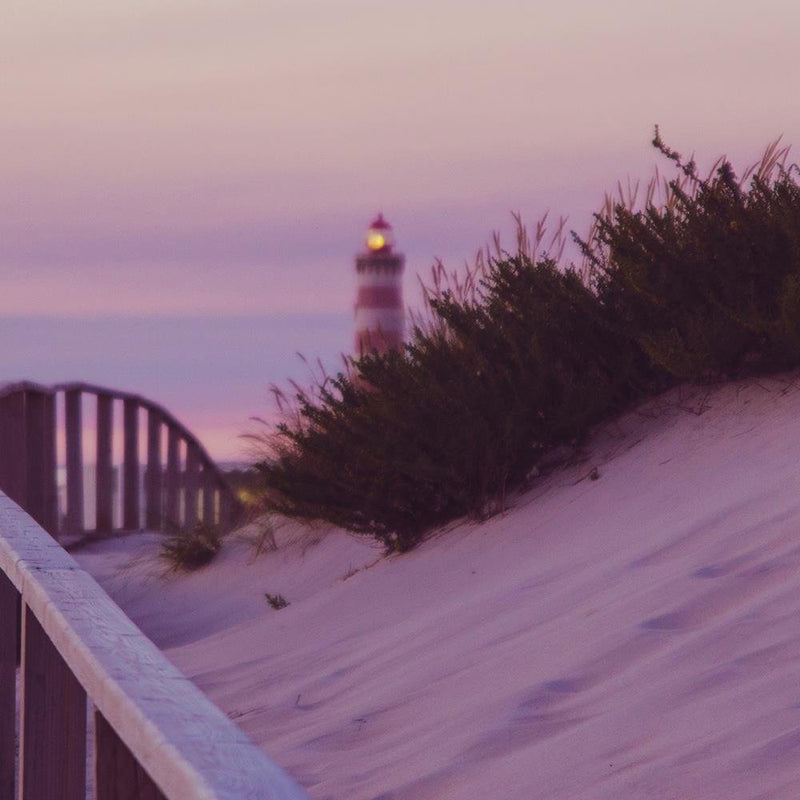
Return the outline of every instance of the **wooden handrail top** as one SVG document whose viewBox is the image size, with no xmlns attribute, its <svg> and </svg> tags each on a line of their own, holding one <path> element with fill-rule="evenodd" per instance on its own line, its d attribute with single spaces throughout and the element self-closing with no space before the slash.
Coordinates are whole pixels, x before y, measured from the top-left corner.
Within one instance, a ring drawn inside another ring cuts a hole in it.
<svg viewBox="0 0 800 800">
<path fill-rule="evenodd" d="M 187 428 L 163 406 L 138 394 L 109 388 L 81 381 L 60 383 L 49 386 L 31 381 L 23 380 L 11 382 L 0 383 L 0 400 L 19 392 L 35 392 L 51 396 L 61 392 L 79 391 L 83 393 L 109 397 L 115 400 L 134 402 L 143 409 L 157 413 L 165 424 L 177 430 L 185 441 L 197 448 L 202 466 L 218 470 L 215 463 L 205 448 Z M 219 472 L 219 483 L 230 490 L 230 485 L 223 474 Z"/>
<path fill-rule="evenodd" d="M 167 797 L 191 800 L 309 800 L 305 792 L 172 665 L 65 550 L 16 504 L 0 491 L 0 565 L 96 707 Z"/>
</svg>

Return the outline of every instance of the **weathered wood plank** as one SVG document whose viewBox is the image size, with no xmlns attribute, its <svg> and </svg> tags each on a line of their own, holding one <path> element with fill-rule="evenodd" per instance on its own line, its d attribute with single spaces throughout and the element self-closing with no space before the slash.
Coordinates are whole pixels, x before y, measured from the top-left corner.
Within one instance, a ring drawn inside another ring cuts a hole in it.
<svg viewBox="0 0 800 800">
<path fill-rule="evenodd" d="M 97 440 L 96 463 L 96 528 L 98 532 L 105 533 L 111 532 L 113 525 L 113 474 L 112 451 L 113 401 L 112 395 L 98 394 L 97 399 Z"/>
<path fill-rule="evenodd" d="M 45 564 L 50 569 L 77 569 L 77 563 L 51 536 L 43 536 L 40 527 L 22 508 L 0 493 L 0 568 L 11 580 L 17 590 L 23 591 L 23 579 L 28 569 L 35 569 Z"/>
<path fill-rule="evenodd" d="M 124 441 L 123 458 L 123 528 L 127 530 L 138 530 L 140 526 L 139 519 L 139 464 L 138 441 L 138 417 L 139 405 L 135 400 L 125 399 L 123 408 Z"/>
<path fill-rule="evenodd" d="M 43 482 L 44 462 L 44 440 L 42 423 L 43 417 L 43 396 L 40 392 L 28 391 L 25 395 L 25 406 L 24 427 L 26 443 L 26 449 L 25 502 L 20 505 L 41 525 L 47 530 L 43 523 L 44 511 L 44 486 Z"/>
<path fill-rule="evenodd" d="M 20 779 L 22 800 L 85 800 L 86 788 L 86 694 L 29 608 L 25 608 L 23 619 L 21 681 L 21 726 L 20 763 L 22 769 Z"/>
<path fill-rule="evenodd" d="M 71 534 L 81 533 L 85 530 L 84 511 L 84 497 L 82 435 L 83 431 L 82 422 L 82 395 L 79 389 L 65 392 L 66 473 L 66 497 L 67 501 L 65 527 L 67 532 Z"/>
<path fill-rule="evenodd" d="M 161 437 L 162 419 L 160 413 L 151 407 L 148 411 L 148 429 L 147 466 L 145 482 L 146 503 L 145 520 L 147 530 L 160 530 L 162 526 L 162 476 L 161 453 Z"/>
<path fill-rule="evenodd" d="M 95 715 L 95 784 L 96 800 L 167 800 L 150 777 L 137 761 L 133 755 L 120 739 L 104 717 L 96 710 Z"/>
<path fill-rule="evenodd" d="M 181 528 L 180 509 L 180 468 L 179 451 L 180 433 L 176 428 L 170 425 L 168 429 L 167 452 L 165 515 L 165 527 L 169 530 Z"/>
<path fill-rule="evenodd" d="M 24 429 L 25 397 L 27 393 L 53 396 L 59 392 L 78 395 L 92 394 L 103 399 L 98 402 L 99 406 L 119 400 L 124 403 L 135 404 L 148 411 L 149 426 L 157 421 L 177 431 L 179 440 L 197 448 L 203 472 L 208 471 L 217 477 L 214 491 L 204 491 L 209 483 L 202 479 L 203 501 L 203 516 L 219 517 L 219 495 L 231 492 L 227 482 L 199 441 L 163 407 L 137 395 L 82 382 L 64 383 L 49 387 L 27 381 L 0 386 L 0 487 L 5 486 L 14 498 L 27 503 L 26 488 L 26 439 Z M 148 474 L 145 479 L 146 497 L 150 484 L 150 522 L 147 522 L 147 502 L 145 506 L 145 521 L 148 527 L 157 529 L 164 527 L 165 495 L 165 466 L 159 456 L 157 468 L 153 468 L 157 450 L 148 444 Z M 115 507 L 114 473 L 112 464 L 106 479 L 111 488 L 106 500 L 112 510 L 107 513 L 100 502 L 100 531 L 109 532 L 116 522 Z M 183 483 L 179 456 L 177 476 L 177 500 L 172 525 L 180 527 L 182 518 Z M 102 488 L 106 472 L 101 455 L 99 493 L 104 494 Z M 57 502 L 52 505 L 53 519 L 57 521 Z M 55 482 L 45 489 L 55 496 Z M 235 499 L 231 505 L 238 515 L 239 506 Z M 98 445 L 102 449 L 105 436 L 99 436 Z M 102 428 L 103 413 L 100 409 L 98 424 Z M 110 432 L 113 421 L 109 410 L 108 427 Z M 17 406 L 15 414 L 3 413 Z M 108 465 L 112 463 L 109 446 Z M 157 492 L 159 496 L 157 504 L 153 499 Z M 213 506 L 213 515 L 205 513 Z M 75 527 L 72 519 L 66 527 Z M 17 422 L 7 420 L 16 415 Z M 77 508 L 77 500 L 72 507 Z"/>
<path fill-rule="evenodd" d="M 208 525 L 213 526 L 217 524 L 216 509 L 217 476 L 216 470 L 207 462 L 203 465 L 202 480 L 202 506 L 203 522 Z"/>
<path fill-rule="evenodd" d="M 57 539 L 59 532 L 59 517 L 56 467 L 57 463 L 56 436 L 56 398 L 54 393 L 44 395 L 43 410 L 43 426 L 44 498 L 44 520 L 43 527 Z"/>
<path fill-rule="evenodd" d="M 221 482 L 219 482 L 219 514 L 220 520 L 219 525 L 225 532 L 230 530 L 237 524 L 240 507 L 235 497 L 229 488 Z"/>
<path fill-rule="evenodd" d="M 25 430 L 25 392 L 18 391 L 0 398 L 0 490 L 4 491 L 11 499 L 22 505 L 26 505 L 27 453 Z"/>
<path fill-rule="evenodd" d="M 225 531 L 229 530 L 230 510 L 230 501 L 225 491 L 220 486 L 219 499 L 219 525 L 221 529 Z"/>
<path fill-rule="evenodd" d="M 55 479 L 55 408 L 53 396 L 39 391 L 27 391 L 25 399 L 25 431 L 27 455 L 26 464 L 26 500 L 23 506 L 51 535 L 57 536 L 57 516 Z"/>
<path fill-rule="evenodd" d="M 0 798 L 15 798 L 16 727 L 16 673 L 20 611 L 19 593 L 2 571 L 0 571 Z"/>
<path fill-rule="evenodd" d="M 22 593 L 30 612 L 41 621 L 41 627 L 104 718 L 166 797 L 175 800 L 306 800 L 308 796 L 188 680 L 177 671 L 70 556 L 4 496 L 0 494 L 0 567 Z"/>
<path fill-rule="evenodd" d="M 193 529 L 197 523 L 198 515 L 198 502 L 200 455 L 198 448 L 188 441 L 187 446 L 185 473 L 185 512 L 184 525 L 186 529 Z"/>
</svg>

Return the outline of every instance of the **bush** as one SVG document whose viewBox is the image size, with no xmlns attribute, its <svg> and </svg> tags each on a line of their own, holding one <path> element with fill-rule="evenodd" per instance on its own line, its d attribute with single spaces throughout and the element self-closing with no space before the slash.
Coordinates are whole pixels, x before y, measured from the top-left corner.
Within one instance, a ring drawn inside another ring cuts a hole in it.
<svg viewBox="0 0 800 800">
<path fill-rule="evenodd" d="M 686 180 L 671 182 L 669 202 L 661 206 L 650 204 L 639 213 L 617 202 L 611 216 L 598 218 L 594 257 L 599 297 L 630 337 L 636 341 L 656 370 L 661 369 L 675 380 L 715 380 L 738 375 L 786 369 L 798 363 L 800 307 L 800 191 L 793 174 L 797 167 L 785 168 L 774 145 L 758 168 L 738 180 L 728 159 L 721 159 L 707 179 L 699 180 L 694 162 L 684 163 L 679 155 L 665 146 L 657 132 L 653 144 L 679 167 Z"/>
<path fill-rule="evenodd" d="M 273 595 L 268 592 L 265 592 L 265 597 L 270 606 L 275 610 L 280 610 L 287 607 L 291 604 L 281 595 L 277 594 Z"/>
<path fill-rule="evenodd" d="M 210 563 L 221 548 L 222 538 L 219 529 L 199 521 L 194 528 L 186 531 L 179 531 L 169 534 L 161 544 L 160 557 L 169 563 L 172 571 L 185 570 L 195 570 Z"/>
<path fill-rule="evenodd" d="M 430 306 L 443 325 L 416 332 L 403 350 L 366 356 L 357 363 L 357 374 L 343 374 L 319 388 L 319 395 L 297 394 L 300 415 L 296 424 L 279 426 L 271 457 L 258 464 L 277 511 L 307 519 L 323 519 L 350 530 L 375 536 L 391 550 L 407 550 L 430 528 L 462 514 L 485 515 L 503 504 L 506 492 L 518 483 L 540 456 L 555 444 L 580 438 L 590 425 L 614 408 L 621 407 L 633 392 L 633 348 L 609 324 L 602 306 L 573 271 L 559 272 L 551 261 L 533 262 L 520 255 L 493 261 L 474 301 L 462 302 L 446 292 Z"/>
<path fill-rule="evenodd" d="M 758 168 L 737 179 L 727 159 L 721 159 L 707 179 L 698 179 L 696 167 L 663 145 L 656 128 L 655 146 L 677 166 L 679 176 L 667 185 L 663 202 L 655 203 L 652 183 L 644 208 L 637 212 L 630 197 L 607 203 L 587 241 L 578 240 L 585 257 L 584 269 L 561 268 L 545 255 L 537 258 L 522 234 L 517 254 L 498 253 L 460 283 L 434 286 L 427 291 L 427 316 L 417 320 L 410 342 L 396 352 L 366 355 L 332 380 L 323 376 L 312 391 L 296 390 L 294 415 L 266 438 L 264 458 L 256 465 L 272 507 L 280 513 L 309 520 L 319 519 L 378 539 L 392 552 L 412 548 L 427 531 L 465 513 L 480 517 L 504 507 L 507 492 L 518 486 L 541 457 L 558 445 L 578 443 L 595 423 L 625 408 L 634 400 L 683 380 L 706 380 L 791 367 L 800 363 L 800 190 L 795 181 L 796 167 L 784 167 L 785 153 L 772 144 Z"/>
</svg>

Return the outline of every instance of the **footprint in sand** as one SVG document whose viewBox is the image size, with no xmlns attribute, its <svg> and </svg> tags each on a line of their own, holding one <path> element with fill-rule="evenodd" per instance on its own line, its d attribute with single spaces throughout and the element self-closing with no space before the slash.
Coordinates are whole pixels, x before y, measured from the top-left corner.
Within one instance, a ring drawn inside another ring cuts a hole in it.
<svg viewBox="0 0 800 800">
<path fill-rule="evenodd" d="M 726 563 L 704 567 L 692 574 L 695 578 L 727 577 L 726 581 L 670 612 L 647 619 L 639 624 L 642 629 L 656 631 L 685 631 L 698 628 L 724 614 L 751 603 L 754 598 L 795 574 L 795 569 L 780 558 L 756 563 L 734 574 L 732 564 L 751 560 L 746 558 L 739 558 Z"/>
<path fill-rule="evenodd" d="M 572 677 L 556 679 L 539 684 L 532 692 L 522 695 L 514 706 L 502 726 L 469 748 L 465 756 L 470 759 L 482 760 L 491 759 L 559 734 L 592 718 L 585 703 L 576 702 L 576 697 L 597 682 L 593 675 L 577 675 Z"/>
</svg>

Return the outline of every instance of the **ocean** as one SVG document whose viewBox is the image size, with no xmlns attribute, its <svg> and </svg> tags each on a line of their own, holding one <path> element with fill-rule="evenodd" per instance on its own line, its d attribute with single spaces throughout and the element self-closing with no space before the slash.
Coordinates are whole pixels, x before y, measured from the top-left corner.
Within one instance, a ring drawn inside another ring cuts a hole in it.
<svg viewBox="0 0 800 800">
<path fill-rule="evenodd" d="M 349 352 L 352 339 L 352 316 L 345 313 L 300 313 L 235 316 L 227 315 L 183 317 L 74 317 L 0 316 L 0 383 L 25 379 L 45 383 L 79 380 L 136 393 L 161 404 L 196 435 L 216 460 L 239 461 L 248 459 L 248 445 L 241 435 L 259 429 L 252 417 L 271 418 L 275 409 L 269 388 L 272 383 L 287 387 L 289 379 L 308 384 L 309 368 L 300 355 L 313 364 L 318 358 L 329 373 L 339 371 L 343 353 Z"/>
</svg>

